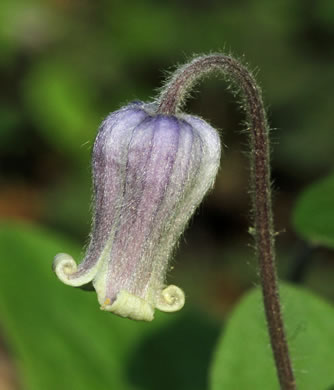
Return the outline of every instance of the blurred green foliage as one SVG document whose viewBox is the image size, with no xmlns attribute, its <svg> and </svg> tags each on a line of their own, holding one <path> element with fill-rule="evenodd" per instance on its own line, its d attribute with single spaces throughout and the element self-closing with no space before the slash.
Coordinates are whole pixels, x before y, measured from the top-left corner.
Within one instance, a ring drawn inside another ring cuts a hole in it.
<svg viewBox="0 0 334 390">
<path fill-rule="evenodd" d="M 294 213 L 294 223 L 296 231 L 302 235 L 307 240 L 311 243 L 316 246 L 322 245 L 327 247 L 334 248 L 334 209 L 333 205 L 334 193 L 334 174 L 333 174 L 312 185 L 308 189 L 303 192 L 298 200 Z"/>
<path fill-rule="evenodd" d="M 87 164 L 89 153 L 89 148 L 83 146 L 94 137 L 96 124 L 99 119 L 92 107 L 92 89 L 81 80 L 80 75 L 60 61 L 43 62 L 29 74 L 25 81 L 22 91 L 26 106 L 33 122 L 38 130 L 42 132 L 42 136 L 46 138 L 49 143 L 53 145 L 59 150 L 69 155 L 74 161 L 78 160 Z"/>
<path fill-rule="evenodd" d="M 3 223 L 0 229 L 0 259 L 11 259 L 0 274 L 0 310 L 3 326 L 18 366 L 22 388 L 26 390 L 53 389 L 63 388 L 68 389 L 157 389 L 206 389 L 207 373 L 217 335 L 217 324 L 197 311 L 187 309 L 175 316 L 159 313 L 153 323 L 141 323 L 119 318 L 98 310 L 95 294 L 61 285 L 57 279 L 50 271 L 50 262 L 55 252 L 64 251 L 79 255 L 79 251 L 73 243 L 37 227 L 21 224 Z M 257 289 L 243 299 L 229 320 L 217 348 L 212 371 L 212 389 L 278 389 L 277 381 L 265 323 L 260 290 Z M 322 300 L 301 289 L 283 286 L 282 293 L 288 337 L 298 384 L 303 389 L 327 389 L 334 381 L 332 368 L 333 352 L 333 333 L 334 309 Z"/>
</svg>

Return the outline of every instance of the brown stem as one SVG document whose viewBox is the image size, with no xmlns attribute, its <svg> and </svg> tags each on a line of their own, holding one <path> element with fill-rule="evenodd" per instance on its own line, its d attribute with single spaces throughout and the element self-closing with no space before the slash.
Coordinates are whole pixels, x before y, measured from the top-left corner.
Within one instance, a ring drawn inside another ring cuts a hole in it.
<svg viewBox="0 0 334 390">
<path fill-rule="evenodd" d="M 230 77 L 236 86 L 240 88 L 243 93 L 245 107 L 249 124 L 249 128 L 251 152 L 251 188 L 253 207 L 253 218 L 256 247 L 260 271 L 260 275 L 265 311 L 271 343 L 280 385 L 282 390 L 295 390 L 296 386 L 289 354 L 281 311 L 275 263 L 274 236 L 271 199 L 269 139 L 269 130 L 260 90 L 250 72 L 234 58 L 220 54 L 213 54 L 199 57 L 177 70 L 160 95 L 158 112 L 162 114 L 171 115 L 176 113 L 193 84 L 205 75 L 214 71 L 219 71 Z"/>
</svg>

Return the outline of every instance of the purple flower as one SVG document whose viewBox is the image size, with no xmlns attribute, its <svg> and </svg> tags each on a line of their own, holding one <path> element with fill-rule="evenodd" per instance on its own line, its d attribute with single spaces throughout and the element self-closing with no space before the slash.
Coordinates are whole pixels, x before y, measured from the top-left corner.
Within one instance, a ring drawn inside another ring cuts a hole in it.
<svg viewBox="0 0 334 390">
<path fill-rule="evenodd" d="M 108 116 L 99 129 L 93 151 L 94 212 L 93 225 L 90 241 L 85 258 L 78 266 L 70 255 L 58 253 L 53 264 L 54 270 L 61 281 L 72 286 L 81 286 L 92 282 L 97 294 L 101 309 L 113 312 L 121 316 L 141 320 L 152 321 L 155 308 L 164 311 L 176 311 L 184 306 L 184 292 L 174 285 L 166 286 L 165 281 L 169 258 L 177 241 L 190 218 L 206 193 L 212 186 L 219 166 L 220 154 L 220 143 L 218 134 L 213 128 L 200 118 L 184 114 L 174 116 L 155 114 L 154 104 L 132 103 Z"/>
</svg>

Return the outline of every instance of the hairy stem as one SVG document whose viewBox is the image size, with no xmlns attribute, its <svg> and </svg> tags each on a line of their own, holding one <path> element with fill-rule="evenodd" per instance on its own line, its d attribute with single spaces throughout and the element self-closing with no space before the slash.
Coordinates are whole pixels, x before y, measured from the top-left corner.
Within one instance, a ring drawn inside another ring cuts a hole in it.
<svg viewBox="0 0 334 390">
<path fill-rule="evenodd" d="M 251 192 L 252 196 L 254 232 L 265 311 L 271 343 L 281 389 L 286 390 L 295 390 L 296 386 L 288 350 L 281 310 L 275 263 L 274 236 L 271 197 L 270 172 L 269 131 L 266 116 L 260 90 L 251 73 L 234 58 L 220 54 L 213 54 L 196 58 L 176 71 L 163 90 L 158 100 L 158 113 L 172 115 L 178 112 L 184 100 L 194 83 L 206 75 L 215 71 L 221 72 L 233 81 L 236 86 L 241 90 L 244 100 L 244 104 L 249 125 L 248 129 L 250 138 L 251 168 Z"/>
</svg>

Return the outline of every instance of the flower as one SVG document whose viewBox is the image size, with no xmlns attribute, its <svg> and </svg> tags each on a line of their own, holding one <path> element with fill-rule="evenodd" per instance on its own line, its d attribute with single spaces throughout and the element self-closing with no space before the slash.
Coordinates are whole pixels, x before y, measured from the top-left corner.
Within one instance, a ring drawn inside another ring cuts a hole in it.
<svg viewBox="0 0 334 390">
<path fill-rule="evenodd" d="M 182 309 L 185 300 L 183 291 L 174 285 L 166 286 L 165 281 L 169 260 L 176 243 L 190 218 L 206 193 L 212 186 L 219 166 L 220 154 L 220 141 L 216 130 L 200 118 L 184 114 L 170 115 L 156 114 L 155 104 L 132 103 L 108 116 L 99 129 L 93 150 L 92 163 L 94 191 L 94 208 L 93 227 L 88 248 L 84 259 L 78 266 L 71 256 L 59 253 L 54 259 L 53 268 L 59 279 L 66 284 L 73 286 L 82 286 L 92 282 L 102 309 L 131 319 L 151 321 L 154 316 L 154 309 L 170 312 Z"/>
</svg>

